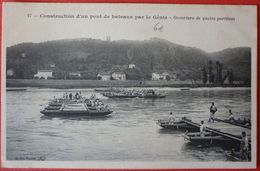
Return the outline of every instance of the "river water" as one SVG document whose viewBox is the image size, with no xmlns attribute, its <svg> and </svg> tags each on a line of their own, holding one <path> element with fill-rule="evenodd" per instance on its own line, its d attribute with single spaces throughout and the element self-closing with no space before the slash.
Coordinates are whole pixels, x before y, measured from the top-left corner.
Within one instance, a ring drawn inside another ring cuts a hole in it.
<svg viewBox="0 0 260 171">
<path fill-rule="evenodd" d="M 7 160 L 19 160 L 40 158 L 47 161 L 225 161 L 227 160 L 224 154 L 224 147 L 218 146 L 209 146 L 205 147 L 192 145 L 182 137 L 183 132 L 162 129 L 155 123 L 159 119 L 167 118 L 171 111 L 176 117 L 188 116 L 192 118 L 199 118 L 206 121 L 209 116 L 209 110 L 210 104 L 214 101 L 218 109 L 215 117 L 224 118 L 228 117 L 228 109 L 232 109 L 235 117 L 251 118 L 251 90 L 246 88 L 198 88 L 185 91 L 175 88 L 157 88 L 168 93 L 168 97 L 160 99 L 109 99 L 96 92 L 96 94 L 105 104 L 109 104 L 114 111 L 110 116 L 98 118 L 52 118 L 43 116 L 40 111 L 47 102 L 55 96 L 61 98 L 64 92 L 70 92 L 74 93 L 80 90 L 83 96 L 88 97 L 95 92 L 93 89 L 70 90 L 52 89 L 44 89 L 28 88 L 27 91 L 10 91 L 6 92 L 7 104 L 6 108 L 7 112 L 6 116 L 7 126 L 6 148 Z"/>
</svg>

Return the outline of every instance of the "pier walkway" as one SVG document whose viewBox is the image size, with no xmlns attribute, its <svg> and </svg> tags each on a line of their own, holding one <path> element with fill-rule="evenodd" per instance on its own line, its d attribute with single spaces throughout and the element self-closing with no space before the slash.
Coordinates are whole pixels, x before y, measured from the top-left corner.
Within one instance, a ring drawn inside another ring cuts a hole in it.
<svg viewBox="0 0 260 171">
<path fill-rule="evenodd" d="M 216 121 L 214 123 L 210 122 L 211 123 L 207 122 L 205 123 L 206 127 L 206 131 L 208 131 L 222 136 L 228 138 L 238 141 L 241 141 L 242 138 L 241 137 L 242 131 L 245 131 L 247 136 L 248 136 L 249 142 L 251 145 L 251 129 L 245 128 L 227 123 Z M 182 119 L 182 121 L 189 125 L 199 128 L 200 126 L 200 122 L 199 120 L 195 121 L 194 120 L 192 121 L 184 119 Z"/>
</svg>

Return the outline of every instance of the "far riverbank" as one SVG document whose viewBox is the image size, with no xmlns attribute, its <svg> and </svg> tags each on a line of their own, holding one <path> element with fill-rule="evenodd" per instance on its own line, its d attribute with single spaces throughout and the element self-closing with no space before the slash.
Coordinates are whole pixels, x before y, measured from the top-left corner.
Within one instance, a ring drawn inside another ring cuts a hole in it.
<svg viewBox="0 0 260 171">
<path fill-rule="evenodd" d="M 231 84 L 206 84 L 206 85 L 201 83 L 193 84 L 189 82 L 191 81 L 175 81 L 171 80 L 169 81 L 163 80 L 157 81 L 147 80 L 143 81 L 137 80 L 123 80 L 125 81 L 113 80 L 106 81 L 102 80 L 46 80 L 26 79 L 7 79 L 6 82 L 6 86 L 9 87 L 28 87 L 49 88 L 65 89 L 70 88 L 88 88 L 109 87 L 173 87 L 177 88 L 188 87 L 192 88 L 197 87 L 249 87 L 252 85 L 246 84 L 237 83 Z"/>
</svg>

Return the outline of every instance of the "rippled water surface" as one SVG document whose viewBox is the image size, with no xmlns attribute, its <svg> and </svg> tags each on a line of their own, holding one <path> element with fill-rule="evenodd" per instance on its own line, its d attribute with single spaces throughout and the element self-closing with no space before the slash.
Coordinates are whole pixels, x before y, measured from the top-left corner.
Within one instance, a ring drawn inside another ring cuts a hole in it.
<svg viewBox="0 0 260 171">
<path fill-rule="evenodd" d="M 53 96 L 60 97 L 66 92 L 75 92 L 80 90 L 34 89 L 30 88 L 26 91 L 14 92 L 6 92 L 7 102 L 6 111 L 7 129 L 6 150 L 8 160 L 18 160 L 23 157 L 32 158 L 40 158 L 45 160 L 74 161 L 138 161 L 226 161 L 223 147 L 213 146 L 205 147 L 190 145 L 182 136 L 183 132 L 164 130 L 157 125 L 156 121 L 167 117 L 171 111 L 177 116 L 189 116 L 193 118 L 199 118 L 203 120 L 208 120 L 210 104 L 213 100 L 219 109 L 215 117 L 223 118 L 228 116 L 228 109 L 232 109 L 235 117 L 243 117 L 250 118 L 251 98 L 251 93 L 250 89 L 233 89 L 229 88 L 199 89 L 192 89 L 189 91 L 180 91 L 180 89 L 163 88 L 168 94 L 167 98 L 157 99 L 109 99 L 98 93 L 97 97 L 103 100 L 103 102 L 109 104 L 114 111 L 110 116 L 98 118 L 51 118 L 43 116 L 39 111 Z M 82 94 L 87 97 L 94 93 L 94 89 L 81 89 Z"/>
</svg>

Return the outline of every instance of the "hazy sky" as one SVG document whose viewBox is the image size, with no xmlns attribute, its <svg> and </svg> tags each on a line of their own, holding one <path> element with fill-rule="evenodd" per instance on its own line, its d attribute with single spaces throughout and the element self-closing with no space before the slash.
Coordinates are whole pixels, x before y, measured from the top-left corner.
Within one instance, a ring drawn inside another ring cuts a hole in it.
<svg viewBox="0 0 260 171">
<path fill-rule="evenodd" d="M 4 47 L 9 46 L 24 42 L 40 42 L 52 40 L 76 38 L 88 38 L 101 39 L 105 40 L 108 35 L 113 40 L 129 39 L 132 40 L 145 40 L 154 37 L 162 38 L 178 44 L 199 48 L 208 52 L 216 51 L 231 47 L 246 46 L 252 47 L 256 41 L 256 7 L 252 6 L 232 6 L 174 5 L 161 5 L 119 4 L 115 5 L 107 4 L 64 4 L 19 3 L 4 3 L 3 32 Z M 75 18 L 47 18 L 42 16 L 53 15 L 72 15 L 75 17 L 78 15 L 88 15 L 88 18 L 83 18 L 79 19 Z M 110 15 L 133 16 L 133 19 L 104 19 L 105 14 Z M 173 16 L 182 17 L 200 17 L 200 20 L 175 20 Z M 235 20 L 216 21 L 218 17 L 227 17 Z M 151 16 L 151 19 L 139 19 L 135 20 L 135 16 L 147 16 Z M 90 19 L 90 15 L 98 17 L 101 13 L 102 19 Z M 215 17 L 216 20 L 202 20 L 204 17 Z M 158 19 L 157 16 L 167 16 L 168 19 Z M 154 29 L 156 24 L 157 28 L 163 27 L 161 31 Z"/>
</svg>

